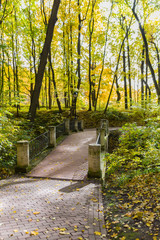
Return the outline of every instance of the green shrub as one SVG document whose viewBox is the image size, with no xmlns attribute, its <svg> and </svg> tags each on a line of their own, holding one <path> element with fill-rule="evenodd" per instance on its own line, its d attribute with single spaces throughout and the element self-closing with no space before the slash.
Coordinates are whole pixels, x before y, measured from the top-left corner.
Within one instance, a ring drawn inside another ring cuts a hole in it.
<svg viewBox="0 0 160 240">
<path fill-rule="evenodd" d="M 126 124 L 122 129 L 122 133 L 119 140 L 119 146 L 113 153 L 106 156 L 107 168 L 106 173 L 106 177 L 111 180 L 113 180 L 118 183 L 121 183 L 132 178 L 134 176 L 139 174 L 148 172 L 153 171 L 159 171 L 160 163 L 160 126 L 157 122 L 148 123 L 146 127 L 139 127 L 135 124 Z"/>
<path fill-rule="evenodd" d="M 15 164 L 16 154 L 15 144 L 18 130 L 15 128 L 13 123 L 8 119 L 7 115 L 11 114 L 7 111 L 3 112 L 4 111 L 0 110 L 0 121 L 1 125 L 0 138 L 1 139 L 0 146 L 0 168 L 8 167 L 12 167 Z"/>
</svg>

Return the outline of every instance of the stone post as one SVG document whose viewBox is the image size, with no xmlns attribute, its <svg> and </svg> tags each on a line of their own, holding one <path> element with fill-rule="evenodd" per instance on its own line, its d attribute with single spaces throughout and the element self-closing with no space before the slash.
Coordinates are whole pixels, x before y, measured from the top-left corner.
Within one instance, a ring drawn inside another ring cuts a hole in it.
<svg viewBox="0 0 160 240">
<path fill-rule="evenodd" d="M 106 134 L 110 135 L 109 134 L 109 122 L 110 121 L 106 120 Z"/>
<path fill-rule="evenodd" d="M 103 128 L 105 128 L 106 132 L 107 135 L 109 132 L 109 121 L 106 119 L 101 119 L 101 127 L 103 123 Z"/>
<path fill-rule="evenodd" d="M 78 120 L 76 119 L 74 123 L 75 125 L 75 132 L 78 132 Z"/>
<path fill-rule="evenodd" d="M 25 140 L 21 140 L 23 141 L 18 141 L 17 144 L 17 164 L 16 171 L 25 172 L 26 172 L 26 169 L 29 165 L 29 142 Z"/>
<path fill-rule="evenodd" d="M 85 130 L 84 129 L 84 122 L 85 121 L 81 120 L 81 131 Z"/>
<path fill-rule="evenodd" d="M 65 119 L 65 134 L 68 135 L 69 135 L 70 131 L 70 119 Z"/>
<path fill-rule="evenodd" d="M 109 135 L 107 133 L 106 138 L 105 151 L 108 152 L 108 137 Z"/>
<path fill-rule="evenodd" d="M 49 147 L 56 147 L 56 126 L 49 126 Z"/>
<path fill-rule="evenodd" d="M 93 177 L 100 178 L 101 176 L 100 159 L 101 149 L 101 145 L 99 144 L 89 144 L 88 155 L 88 177 Z"/>
<path fill-rule="evenodd" d="M 97 139 L 100 132 L 99 128 L 96 128 L 96 139 Z"/>
<path fill-rule="evenodd" d="M 101 150 L 105 150 L 105 131 L 106 133 L 105 128 L 101 128 L 103 129 L 100 129 L 100 138 Z"/>
</svg>

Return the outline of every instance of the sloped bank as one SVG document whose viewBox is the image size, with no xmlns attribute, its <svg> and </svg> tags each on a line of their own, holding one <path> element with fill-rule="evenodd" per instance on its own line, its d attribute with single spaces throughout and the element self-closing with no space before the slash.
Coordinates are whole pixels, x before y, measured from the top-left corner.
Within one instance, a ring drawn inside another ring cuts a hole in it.
<svg viewBox="0 0 160 240">
<path fill-rule="evenodd" d="M 105 180 L 106 180 L 105 187 L 103 190 L 103 199 L 107 234 L 107 238 L 110 239 L 130 240 L 141 239 L 149 240 L 151 239 L 156 240 L 160 239 L 160 193 L 159 188 L 160 190 L 160 124 L 156 122 L 151 122 L 142 128 L 138 127 L 134 124 L 126 126 L 122 129 L 122 133 L 119 138 L 114 131 L 110 136 L 113 134 L 113 138 L 111 138 L 112 148 L 111 146 L 110 153 L 106 157 L 106 164 L 107 166 Z M 117 137 L 120 146 L 114 149 L 114 147 L 117 143 Z"/>
</svg>

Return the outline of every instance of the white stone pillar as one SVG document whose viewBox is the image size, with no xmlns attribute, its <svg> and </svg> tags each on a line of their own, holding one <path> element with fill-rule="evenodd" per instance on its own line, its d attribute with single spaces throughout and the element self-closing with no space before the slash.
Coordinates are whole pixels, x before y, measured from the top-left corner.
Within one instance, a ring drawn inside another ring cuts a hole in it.
<svg viewBox="0 0 160 240">
<path fill-rule="evenodd" d="M 107 133 L 106 138 L 105 151 L 108 152 L 108 139 L 109 133 L 108 135 Z"/>
<path fill-rule="evenodd" d="M 65 134 L 68 135 L 69 135 L 70 131 L 70 119 L 65 119 Z"/>
<path fill-rule="evenodd" d="M 109 134 L 109 122 L 110 121 L 106 120 L 106 134 L 110 135 Z"/>
<path fill-rule="evenodd" d="M 21 170 L 25 172 L 27 167 L 29 166 L 29 142 L 25 140 L 21 140 L 23 141 L 18 141 L 17 144 L 17 169 Z"/>
<path fill-rule="evenodd" d="M 84 129 L 84 122 L 85 121 L 81 120 L 81 131 L 85 130 Z"/>
<path fill-rule="evenodd" d="M 49 147 L 56 147 L 56 126 L 49 126 Z"/>
<path fill-rule="evenodd" d="M 105 128 L 101 128 L 103 129 L 100 129 L 100 138 L 101 150 L 104 150 L 105 148 L 105 131 L 106 133 Z"/>
<path fill-rule="evenodd" d="M 76 119 L 74 123 L 75 125 L 75 131 L 78 132 L 78 120 Z"/>
<path fill-rule="evenodd" d="M 93 177 L 100 178 L 101 176 L 100 159 L 101 149 L 101 145 L 99 144 L 89 144 L 88 155 L 88 177 Z"/>
<path fill-rule="evenodd" d="M 97 139 L 100 132 L 100 129 L 98 128 L 96 128 L 96 139 Z"/>
</svg>

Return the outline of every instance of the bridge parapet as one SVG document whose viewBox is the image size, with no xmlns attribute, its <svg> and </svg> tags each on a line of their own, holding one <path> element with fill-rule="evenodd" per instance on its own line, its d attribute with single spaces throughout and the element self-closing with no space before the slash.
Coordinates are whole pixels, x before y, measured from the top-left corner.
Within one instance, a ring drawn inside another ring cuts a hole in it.
<svg viewBox="0 0 160 240">
<path fill-rule="evenodd" d="M 56 147 L 58 139 L 63 136 L 65 135 L 69 135 L 70 133 L 74 131 L 78 132 L 79 131 L 83 131 L 83 120 L 78 120 L 76 119 L 71 121 L 70 119 L 67 119 L 63 122 L 56 126 L 49 126 L 49 131 L 46 132 L 33 139 L 30 141 L 24 141 L 22 140 L 17 142 L 17 166 L 16 171 L 19 172 L 26 172 L 28 167 L 32 164 L 33 160 L 45 150 L 46 148 L 51 147 Z"/>
</svg>

